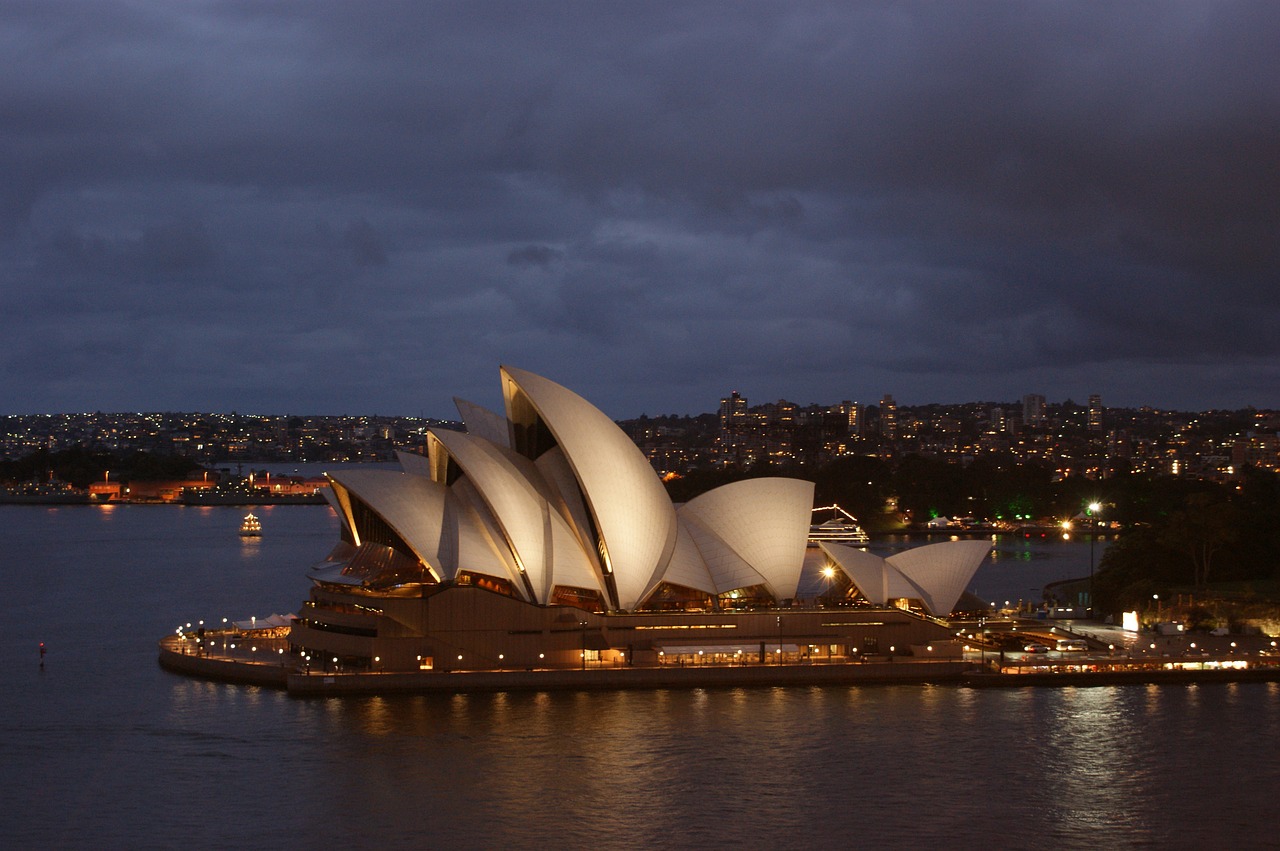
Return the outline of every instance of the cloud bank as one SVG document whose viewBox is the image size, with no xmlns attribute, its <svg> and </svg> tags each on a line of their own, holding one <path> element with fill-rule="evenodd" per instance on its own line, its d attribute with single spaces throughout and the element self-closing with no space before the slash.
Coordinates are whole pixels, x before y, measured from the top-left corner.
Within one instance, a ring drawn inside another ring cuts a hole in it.
<svg viewBox="0 0 1280 851">
<path fill-rule="evenodd" d="M 454 392 L 497 406 L 496 364 L 510 363 L 556 378 L 618 416 L 710 410 L 732 388 L 755 400 L 920 402 L 1101 395 L 1108 404 L 1187 408 L 1279 406 L 1280 163 L 1280 7 L 1273 3 L 977 4 L 747 4 L 726 15 L 722 4 L 32 2 L 0 6 L 0 280 L 4 295 L 0 412 L 198 409 L 451 415 Z"/>
</svg>

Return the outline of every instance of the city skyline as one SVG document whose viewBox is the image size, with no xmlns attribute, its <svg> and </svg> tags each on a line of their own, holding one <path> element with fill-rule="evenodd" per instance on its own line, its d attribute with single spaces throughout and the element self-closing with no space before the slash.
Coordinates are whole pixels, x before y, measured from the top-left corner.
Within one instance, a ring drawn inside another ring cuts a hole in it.
<svg viewBox="0 0 1280 851">
<path fill-rule="evenodd" d="M 1272 294 L 1280 273 L 1280 62 L 1274 51 L 1280 8 L 1271 3 L 1001 4 L 752 4 L 727 18 L 718 4 L 277 4 L 260 6 L 62 1 L 0 7 L 1 170 L 8 190 L 0 201 L 1 414 L 91 411 L 376 411 L 452 419 L 452 395 L 498 408 L 490 377 L 495 363 L 525 368 L 574 386 L 614 419 L 700 410 L 735 387 L 752 398 L 925 404 L 1020 399 L 1025 395 L 1182 411 L 1280 408 L 1280 308 Z"/>
<path fill-rule="evenodd" d="M 800 405 L 784 399 L 754 404 L 736 391 L 721 399 L 718 412 L 645 416 L 616 420 L 661 473 L 730 466 L 750 467 L 764 459 L 783 464 L 820 465 L 837 458 L 856 456 L 941 458 L 962 466 L 981 456 L 1054 467 L 1061 476 L 1105 477 L 1125 471 L 1217 478 L 1234 476 L 1247 464 L 1280 471 L 1280 410 L 1182 412 L 1106 406 L 1100 396 L 1091 395 L 1087 405 L 1051 402 L 1039 394 L 1026 394 L 1020 403 L 978 401 L 955 404 L 899 405 L 888 395 L 878 405 L 849 402 Z M 145 451 L 184 456 L 203 464 L 390 461 L 398 449 L 422 453 L 430 428 L 460 428 L 460 418 L 436 419 L 381 414 L 349 415 L 191 412 L 95 413 L 0 416 L 0 460 L 33 457 L 38 450 Z"/>
<path fill-rule="evenodd" d="M 719 413 L 730 396 L 752 411 L 782 403 L 793 405 L 802 410 L 815 409 L 834 410 L 851 403 L 862 410 L 880 410 L 888 400 L 896 409 L 915 410 L 933 408 L 997 407 L 1012 415 L 1025 411 L 1028 398 L 1038 399 L 1043 409 L 1071 406 L 1087 411 L 1097 406 L 1104 410 L 1137 411 L 1176 415 L 1246 412 L 1270 413 L 1280 409 L 1251 403 L 1225 408 L 1205 407 L 1180 408 L 1141 403 L 1128 405 L 1109 405 L 1099 394 L 1090 393 L 1080 398 L 1046 396 L 1039 393 L 1024 393 L 1015 398 L 897 401 L 892 393 L 876 394 L 878 398 L 852 399 L 842 397 L 838 389 L 830 397 L 804 401 L 786 396 L 764 398 L 735 389 L 726 391 L 719 399 L 709 399 L 698 409 L 680 410 L 665 407 L 639 411 L 613 418 L 620 423 L 646 418 L 686 417 L 695 418 Z M 435 423 L 462 423 L 457 410 L 436 415 L 402 411 L 379 410 L 374 411 L 207 409 L 156 409 L 144 410 L 99 408 L 92 410 L 63 410 L 0 412 L 0 419 L 101 416 L 117 417 L 138 416 L 182 416 L 240 418 L 305 418 L 366 420 L 418 420 Z M 496 410 L 503 406 L 499 398 L 491 407 Z"/>
</svg>

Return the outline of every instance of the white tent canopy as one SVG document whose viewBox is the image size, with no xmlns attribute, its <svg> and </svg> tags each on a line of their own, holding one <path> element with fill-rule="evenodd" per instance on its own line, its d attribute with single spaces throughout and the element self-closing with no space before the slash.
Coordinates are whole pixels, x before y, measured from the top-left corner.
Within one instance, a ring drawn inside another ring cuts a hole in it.
<svg viewBox="0 0 1280 851">
<path fill-rule="evenodd" d="M 233 626 L 237 629 L 243 631 L 274 628 L 291 626 L 293 622 L 297 619 L 296 615 L 290 614 L 285 615 L 279 614 L 273 614 L 265 618 L 252 617 L 248 620 L 234 621 Z"/>
</svg>

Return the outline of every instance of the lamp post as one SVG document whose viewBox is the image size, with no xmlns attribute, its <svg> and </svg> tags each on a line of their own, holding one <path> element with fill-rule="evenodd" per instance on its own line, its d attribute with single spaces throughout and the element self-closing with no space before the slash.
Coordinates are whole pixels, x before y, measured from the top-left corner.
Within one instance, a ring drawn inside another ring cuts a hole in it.
<svg viewBox="0 0 1280 851">
<path fill-rule="evenodd" d="M 1092 618 L 1094 607 L 1094 559 L 1096 535 L 1096 515 L 1100 512 L 1102 507 L 1100 503 L 1095 501 L 1086 506 L 1090 524 L 1090 563 L 1089 586 L 1089 602 L 1088 611 Z"/>
<path fill-rule="evenodd" d="M 821 570 L 821 574 L 824 578 L 825 582 L 825 590 L 822 597 L 826 597 L 829 596 L 831 591 L 835 574 L 835 569 L 831 565 L 827 565 Z"/>
</svg>

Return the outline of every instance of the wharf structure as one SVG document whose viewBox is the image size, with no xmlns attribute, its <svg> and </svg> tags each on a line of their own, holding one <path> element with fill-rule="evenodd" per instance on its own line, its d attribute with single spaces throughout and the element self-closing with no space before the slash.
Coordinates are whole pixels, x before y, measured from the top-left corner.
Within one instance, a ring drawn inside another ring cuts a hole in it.
<svg viewBox="0 0 1280 851">
<path fill-rule="evenodd" d="M 956 665 L 962 653 L 947 617 L 990 548 L 985 541 L 954 541 L 917 548 L 885 558 L 827 541 L 808 548 L 814 484 L 793 478 L 757 478 L 722 486 L 679 506 L 672 503 L 656 472 L 628 436 L 602 412 L 563 386 L 527 371 L 502 367 L 503 415 L 457 399 L 467 432 L 432 429 L 426 455 L 400 454 L 401 470 L 353 470 L 332 474 L 326 495 L 341 521 L 340 540 L 326 558 L 308 571 L 312 589 L 289 632 L 289 656 L 297 675 L 368 676 L 367 682 L 437 683 L 441 674 L 635 671 L 676 668 L 821 666 L 855 661 L 892 664 L 895 657 L 932 655 Z M 798 606 L 797 595 L 806 560 L 828 578 L 821 605 Z M 162 663 L 201 674 L 191 655 L 162 650 Z"/>
</svg>

